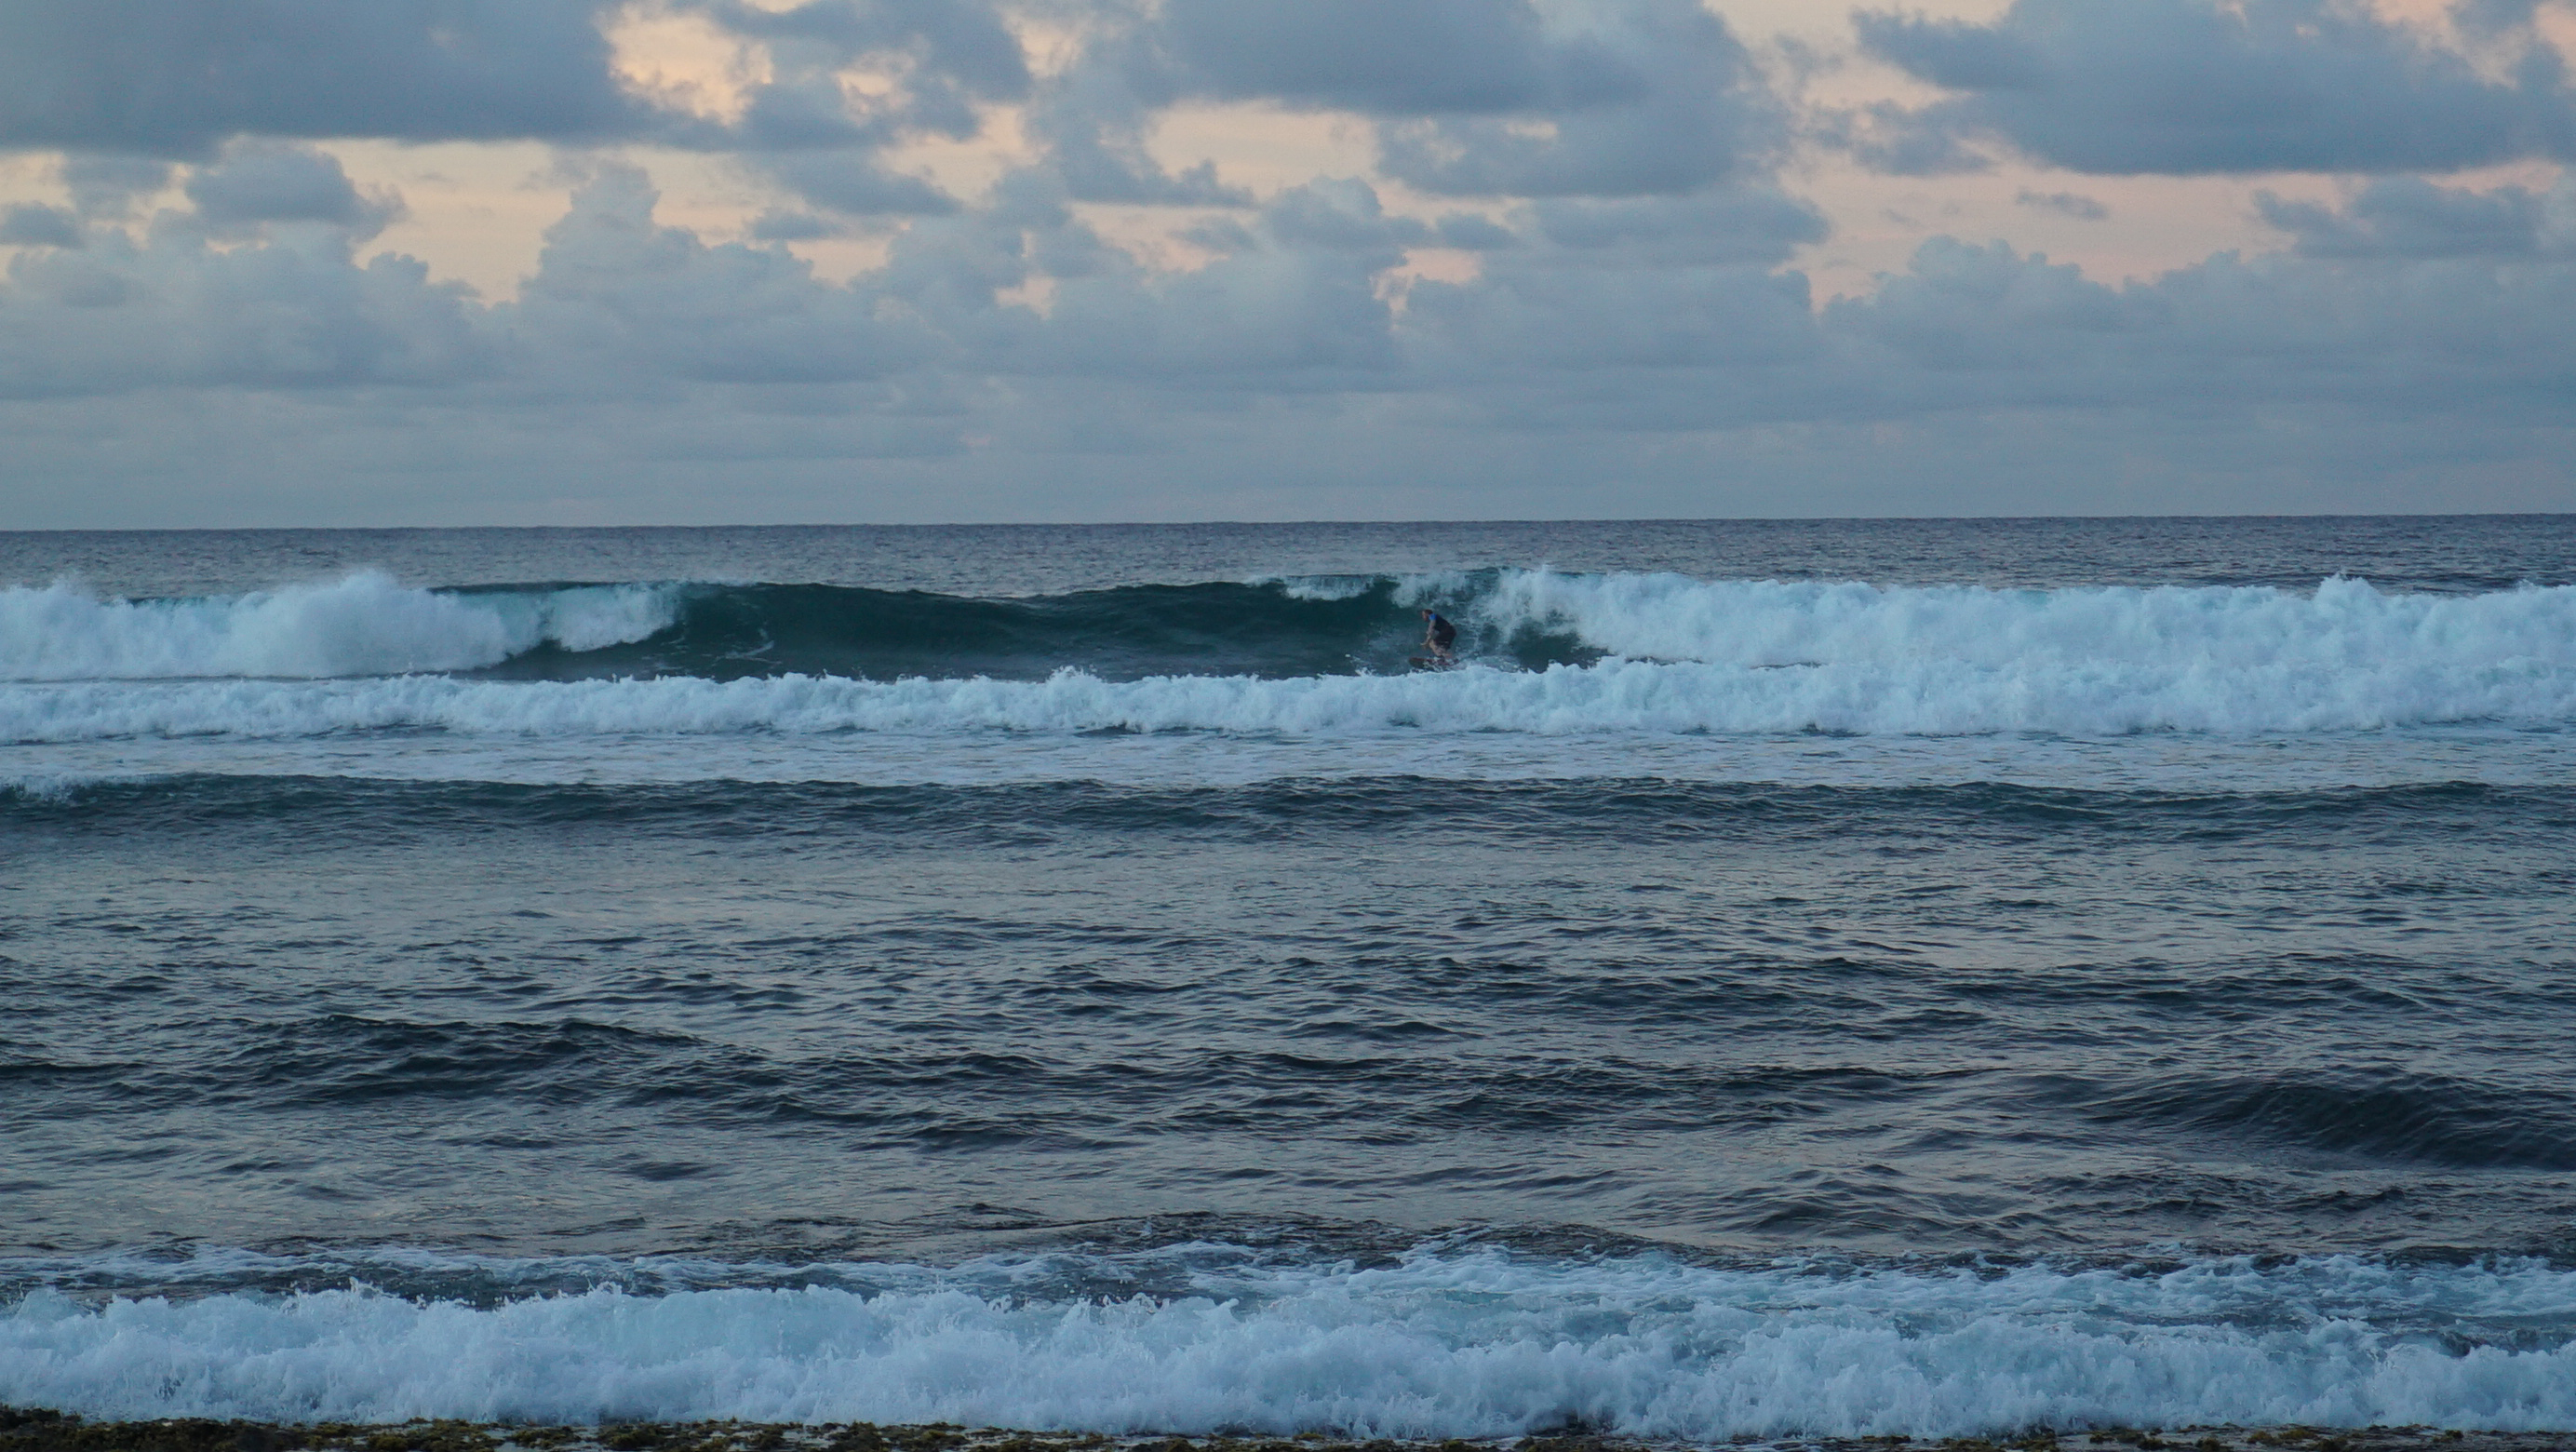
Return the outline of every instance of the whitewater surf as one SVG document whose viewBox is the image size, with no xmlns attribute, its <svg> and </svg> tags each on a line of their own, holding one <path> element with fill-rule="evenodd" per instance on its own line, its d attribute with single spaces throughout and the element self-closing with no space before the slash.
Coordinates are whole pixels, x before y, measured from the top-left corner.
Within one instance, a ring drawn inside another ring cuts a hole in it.
<svg viewBox="0 0 2576 1452">
<path fill-rule="evenodd" d="M 2534 1438 L 2576 1423 L 2576 1132 L 2565 847 L 2576 821 L 2576 527 L 2551 519 L 563 532 L 0 538 L 0 1197 L 0 1403 L 93 1419 L 44 1432 L 276 1445 L 428 1417 L 557 1438 L 850 1439 L 859 1425 L 984 1424 L 1101 1437 L 1831 1441 L 2197 1427 L 2413 1425 Z M 1426 607 L 1460 624 L 1458 669 L 1414 672 Z"/>
</svg>

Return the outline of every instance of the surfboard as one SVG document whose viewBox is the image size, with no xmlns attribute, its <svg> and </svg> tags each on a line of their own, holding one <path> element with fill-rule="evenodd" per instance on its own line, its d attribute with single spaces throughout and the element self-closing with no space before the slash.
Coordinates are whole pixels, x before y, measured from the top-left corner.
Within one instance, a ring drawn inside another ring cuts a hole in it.
<svg viewBox="0 0 2576 1452">
<path fill-rule="evenodd" d="M 1444 660 L 1438 657 L 1422 656 L 1411 656 L 1409 660 L 1410 666 L 1417 670 L 1443 670 L 1454 669 L 1458 663 L 1454 658 Z"/>
</svg>

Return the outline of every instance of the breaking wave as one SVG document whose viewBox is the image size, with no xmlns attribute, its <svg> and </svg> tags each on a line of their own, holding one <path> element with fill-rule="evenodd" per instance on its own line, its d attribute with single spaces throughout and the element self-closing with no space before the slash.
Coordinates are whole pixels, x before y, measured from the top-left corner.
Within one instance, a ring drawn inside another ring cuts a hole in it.
<svg viewBox="0 0 2576 1452">
<path fill-rule="evenodd" d="M 928 1422 L 1121 1431 L 1326 1430 L 1419 1437 L 1512 1435 L 1574 1422 L 1636 1436 L 1959 1435 L 2044 1425 L 2385 1424 L 2532 1430 L 2576 1425 L 2576 1274 L 2535 1262 L 2409 1266 L 2345 1258 L 2206 1262 L 2162 1269 L 1695 1267 L 1657 1256 L 1542 1261 L 1493 1250 L 1418 1252 L 1389 1265 L 1266 1262 L 1250 1250 L 1199 1243 L 1144 1257 L 1041 1256 L 981 1261 L 944 1271 L 888 1265 L 761 1267 L 439 1260 L 420 1251 L 339 1270 L 346 1287 L 89 1298 L 39 1288 L 0 1312 L 0 1401 L 101 1415 L 384 1421 L 421 1417 L 590 1422 L 607 1419 Z M 426 1292 L 442 1276 L 476 1283 L 463 1298 Z M 385 1279 L 415 1283 L 411 1296 L 367 1288 Z"/>
<path fill-rule="evenodd" d="M 1283 585 L 1144 585 L 1028 599 L 984 599 L 824 585 L 636 584 L 442 590 L 408 588 L 372 571 L 335 582 L 229 597 L 145 601 L 99 600 L 65 585 L 0 591 L 0 681 L 281 676 L 307 678 L 464 671 L 512 680 L 697 676 L 714 679 L 803 674 L 886 680 L 906 677 L 1038 679 L 1069 665 L 1119 680 L 1154 674 L 1315 675 L 1401 667 L 1421 632 L 1397 582 L 1363 577 L 1326 596 Z M 1496 657 L 1523 666 L 1601 655 L 1538 631 Z"/>
<path fill-rule="evenodd" d="M 0 686 L 0 742 L 23 743 L 198 735 L 278 739 L 354 731 L 421 730 L 508 735 L 904 732 L 1207 732 L 1313 735 L 1381 733 L 1838 733 L 1858 735 L 1947 735 L 2010 732 L 2103 736 L 2152 731 L 2259 733 L 2345 731 L 2469 722 L 2555 729 L 2576 718 L 2576 666 L 2528 661 L 2336 669 L 2319 666 L 2225 666 L 2198 659 L 2160 665 L 2030 664 L 1998 668 L 1955 661 L 1766 668 L 1614 660 L 1590 667 L 1288 678 L 1185 676 L 1116 681 L 1068 668 L 1040 681 L 914 678 L 890 682 L 803 676 L 516 683 L 429 676 L 326 682 L 225 681 Z"/>
<path fill-rule="evenodd" d="M 2314 732 L 2473 722 L 2555 730 L 2576 719 L 2576 586 L 2460 596 L 2385 594 L 2358 580 L 2330 579 L 2308 594 L 2265 587 L 2036 590 L 1696 581 L 1673 575 L 1475 574 L 1132 587 L 1032 599 L 976 599 L 826 586 L 586 585 L 452 591 L 405 588 L 380 573 L 217 600 L 102 601 L 65 586 L 0 592 L 0 741 L 26 743 L 164 736 L 288 738 L 347 731 L 418 730 L 526 735 L 873 732 L 1614 733 L 2069 734 Z M 1406 672 L 1417 607 L 1429 602 L 1463 622 L 1463 671 Z"/>
<path fill-rule="evenodd" d="M 160 600 L 102 600 L 66 585 L 0 590 L 0 681 L 255 677 L 317 678 L 463 670 L 493 665 L 550 646 L 576 654 L 646 639 L 672 626 L 676 601 L 671 589 L 637 585 L 465 593 L 407 588 L 372 570 L 331 582 L 228 597 Z"/>
<path fill-rule="evenodd" d="M 2050 663 L 2067 666 L 2388 671 L 2466 663 L 2576 665 L 2576 587 L 2528 588 L 2466 596 L 2384 593 L 2361 579 L 2329 578 L 2310 593 L 2265 587 L 2100 587 L 2010 591 L 1968 586 L 1886 587 L 1854 583 L 1704 582 L 1670 574 L 1581 576 L 1507 570 L 1479 597 L 1478 612 L 1515 629 L 1544 625 L 1612 655 L 1755 665 L 1806 662 L 1853 664 L 1937 659 L 1998 668 Z"/>
<path fill-rule="evenodd" d="M 2265 587 L 2103 587 L 2013 591 L 1971 587 L 1696 580 L 1671 574 L 1580 575 L 1503 570 L 1440 575 L 1133 586 L 1045 597 L 984 599 L 820 585 L 627 584 L 429 590 L 403 587 L 380 573 L 233 597 L 140 601 L 96 599 L 66 585 L 0 590 L 0 679 L 18 681 L 255 677 L 319 678 L 439 672 L 557 681 L 672 676 L 1043 681 L 1067 669 L 1110 683 L 1190 676 L 1290 679 L 1403 671 L 1420 635 L 1417 607 L 1435 606 L 1462 623 L 1465 656 L 1504 671 L 1626 659 L 1719 666 L 1984 673 L 2040 691 L 2118 689 L 2158 676 L 2349 678 L 2361 696 L 2409 679 L 2439 690 L 2459 671 L 2576 673 L 2576 587 L 2527 588 L 2476 595 L 2387 594 L 2358 579 L 2330 578 L 2308 593 Z M 1899 675 L 1866 684 L 1902 689 Z"/>
</svg>

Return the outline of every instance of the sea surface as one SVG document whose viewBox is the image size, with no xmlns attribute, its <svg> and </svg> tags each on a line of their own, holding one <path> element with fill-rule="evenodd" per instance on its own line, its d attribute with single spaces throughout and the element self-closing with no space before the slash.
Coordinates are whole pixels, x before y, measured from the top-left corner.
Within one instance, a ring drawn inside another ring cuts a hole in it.
<svg viewBox="0 0 2576 1452">
<path fill-rule="evenodd" d="M 1499 1436 L 1570 1425 L 1679 1439 L 2208 1423 L 2576 1428 L 2576 516 L 2500 518 L 0 534 L 0 1402 L 122 1417 L 912 1420 L 1086 1429 Z M 1412 670 L 1426 605 L 1462 624 L 1460 669 Z"/>
</svg>

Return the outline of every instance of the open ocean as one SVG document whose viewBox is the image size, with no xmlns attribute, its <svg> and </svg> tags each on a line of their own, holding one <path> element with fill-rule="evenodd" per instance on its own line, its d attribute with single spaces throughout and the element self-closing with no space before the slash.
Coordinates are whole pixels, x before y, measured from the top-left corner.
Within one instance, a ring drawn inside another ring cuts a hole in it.
<svg viewBox="0 0 2576 1452">
<path fill-rule="evenodd" d="M 2502 518 L 0 534 L 0 1402 L 113 1417 L 870 1420 L 1089 1429 L 1495 1436 L 1568 1425 L 1684 1439 L 2201 1423 L 2576 1428 L 2576 516 Z M 1464 669 L 1408 672 L 1425 603 L 1461 621 Z"/>
</svg>

